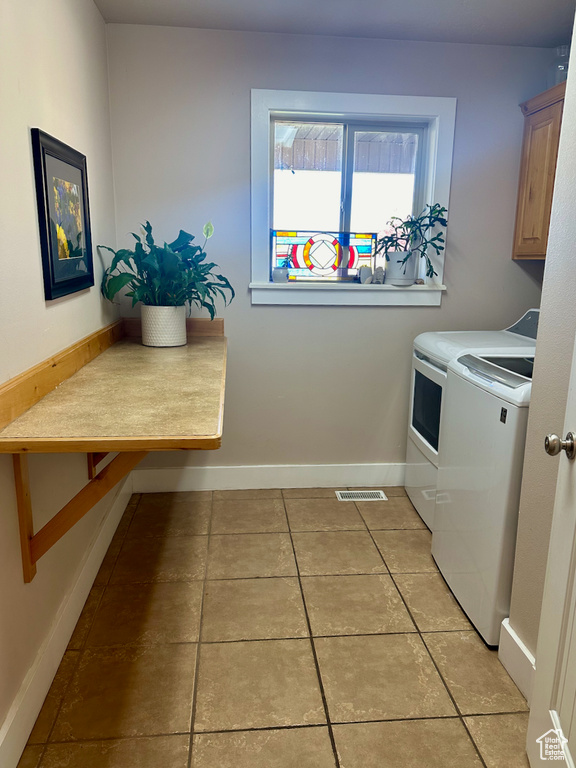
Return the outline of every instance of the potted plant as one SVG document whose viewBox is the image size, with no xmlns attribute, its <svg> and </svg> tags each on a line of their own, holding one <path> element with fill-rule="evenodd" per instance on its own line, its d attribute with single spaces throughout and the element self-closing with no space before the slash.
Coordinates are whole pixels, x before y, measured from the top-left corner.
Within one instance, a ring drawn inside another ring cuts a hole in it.
<svg viewBox="0 0 576 768">
<path fill-rule="evenodd" d="M 445 239 L 443 231 L 432 232 L 438 227 L 447 227 L 446 208 L 437 203 L 432 205 L 427 205 L 419 216 L 408 216 L 405 220 L 395 216 L 388 222 L 389 232 L 377 240 L 376 253 L 384 253 L 387 264 L 385 281 L 389 284 L 402 286 L 414 284 L 418 262 L 417 255 L 426 261 L 426 276 L 431 278 L 437 274 L 430 259 L 428 251 L 431 247 L 438 255 L 444 248 Z"/>
<path fill-rule="evenodd" d="M 278 266 L 273 268 L 272 277 L 273 282 L 287 282 L 289 278 L 288 270 L 293 266 L 291 256 L 286 256 L 280 261 Z"/>
<path fill-rule="evenodd" d="M 195 237 L 182 230 L 172 243 L 160 245 L 155 243 L 150 222 L 146 221 L 141 236 L 133 233 L 136 243 L 133 250 L 125 249 L 114 250 L 106 246 L 98 246 L 113 253 L 112 263 L 104 272 L 101 286 L 102 294 L 111 301 L 123 288 L 128 288 L 126 295 L 132 299 L 132 306 L 142 302 L 142 344 L 149 346 L 180 346 L 186 344 L 186 307 L 196 306 L 207 309 L 212 320 L 216 313 L 215 300 L 219 295 L 227 305 L 235 296 L 234 290 L 225 277 L 212 271 L 217 265 L 211 262 L 205 263 L 206 255 L 204 247 L 214 231 L 211 223 L 207 223 L 203 229 L 205 240 L 202 246 L 192 244 Z"/>
</svg>

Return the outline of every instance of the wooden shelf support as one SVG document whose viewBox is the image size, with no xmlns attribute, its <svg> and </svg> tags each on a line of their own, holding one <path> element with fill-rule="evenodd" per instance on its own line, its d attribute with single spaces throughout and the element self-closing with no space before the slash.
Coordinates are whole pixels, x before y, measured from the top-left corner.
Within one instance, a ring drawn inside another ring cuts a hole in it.
<svg viewBox="0 0 576 768">
<path fill-rule="evenodd" d="M 24 582 L 30 583 L 36 574 L 36 562 L 69 530 L 89 511 L 147 455 L 147 451 L 120 453 L 105 467 L 37 533 L 33 534 L 33 526 L 27 458 L 26 454 L 14 454 L 13 457 L 21 540 Z"/>
<path fill-rule="evenodd" d="M 36 566 L 31 557 L 31 542 L 33 535 L 33 522 L 29 482 L 28 458 L 26 454 L 13 454 L 13 463 L 18 512 L 24 582 L 30 583 L 36 574 Z"/>
<path fill-rule="evenodd" d="M 108 454 L 108 452 L 88 452 L 87 454 L 88 476 L 90 480 L 94 479 L 97 473 L 96 467 Z"/>
</svg>

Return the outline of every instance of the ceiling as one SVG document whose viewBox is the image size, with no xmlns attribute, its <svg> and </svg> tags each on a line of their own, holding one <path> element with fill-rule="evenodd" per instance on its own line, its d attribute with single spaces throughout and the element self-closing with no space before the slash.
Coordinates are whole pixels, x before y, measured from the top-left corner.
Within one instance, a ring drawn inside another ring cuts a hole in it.
<svg viewBox="0 0 576 768">
<path fill-rule="evenodd" d="M 229 30 L 345 36 L 368 38 L 546 47 L 552 47 L 570 42 L 576 0 L 94 0 L 107 22 Z"/>
</svg>

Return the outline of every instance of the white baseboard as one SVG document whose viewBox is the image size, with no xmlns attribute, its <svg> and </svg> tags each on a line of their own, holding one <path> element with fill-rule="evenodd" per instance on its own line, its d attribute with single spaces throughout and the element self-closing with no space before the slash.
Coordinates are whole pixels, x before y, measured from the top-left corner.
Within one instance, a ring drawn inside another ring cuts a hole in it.
<svg viewBox="0 0 576 768">
<path fill-rule="evenodd" d="M 103 520 L 79 567 L 72 586 L 62 601 L 47 638 L 39 650 L 34 663 L 27 674 L 0 730 L 0 767 L 5 768 L 16 768 L 35 722 L 59 665 L 103 559 L 132 493 L 132 480 L 130 474 L 119 488 L 110 510 Z"/>
<path fill-rule="evenodd" d="M 188 491 L 193 490 L 209 490 L 283 488 L 328 487 L 392 486 L 404 485 L 405 463 L 399 464 L 372 464 L 292 465 L 217 466 L 211 467 L 153 468 L 136 468 L 132 473 L 135 493 Z"/>
<path fill-rule="evenodd" d="M 508 617 L 502 623 L 498 656 L 501 662 L 519 689 L 526 698 L 530 706 L 535 670 L 535 658 L 510 625 Z"/>
</svg>

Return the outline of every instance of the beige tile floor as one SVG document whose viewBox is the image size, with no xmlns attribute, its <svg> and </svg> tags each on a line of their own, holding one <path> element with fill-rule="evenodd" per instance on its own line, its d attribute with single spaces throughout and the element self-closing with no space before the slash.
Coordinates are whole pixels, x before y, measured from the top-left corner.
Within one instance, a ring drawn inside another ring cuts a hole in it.
<svg viewBox="0 0 576 768">
<path fill-rule="evenodd" d="M 500 664 L 496 652 L 486 647 L 452 597 L 430 555 L 430 535 L 401 488 L 388 488 L 389 502 L 337 502 L 333 489 L 256 490 L 134 495 L 106 556 L 18 768 L 450 768 L 527 768 L 524 745 L 527 704 Z"/>
</svg>

